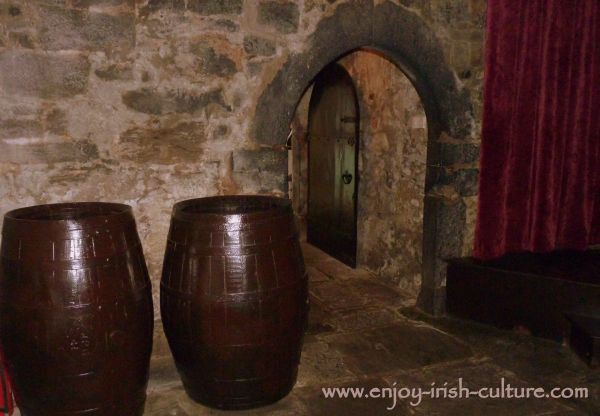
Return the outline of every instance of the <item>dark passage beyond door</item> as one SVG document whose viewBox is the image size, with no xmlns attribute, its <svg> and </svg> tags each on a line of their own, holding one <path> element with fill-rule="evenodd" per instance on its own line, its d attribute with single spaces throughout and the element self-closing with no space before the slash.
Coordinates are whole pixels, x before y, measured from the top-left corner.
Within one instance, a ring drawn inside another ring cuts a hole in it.
<svg viewBox="0 0 600 416">
<path fill-rule="evenodd" d="M 309 242 L 352 267 L 356 267 L 356 222 L 358 127 L 359 114 L 356 93 L 351 77 L 340 65 L 332 64 L 324 69 L 316 78 L 309 106 L 309 153 L 307 238 Z"/>
</svg>

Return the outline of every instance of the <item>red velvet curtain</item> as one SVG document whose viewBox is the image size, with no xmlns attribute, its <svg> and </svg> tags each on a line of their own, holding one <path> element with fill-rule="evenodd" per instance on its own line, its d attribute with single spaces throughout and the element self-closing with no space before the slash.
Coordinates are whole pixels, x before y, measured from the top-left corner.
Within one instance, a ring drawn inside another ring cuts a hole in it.
<svg viewBox="0 0 600 416">
<path fill-rule="evenodd" d="M 474 255 L 488 260 L 515 251 L 545 252 L 557 249 L 583 249 L 600 241 L 600 0 L 488 0 L 483 126 L 480 170 L 479 203 Z"/>
</svg>

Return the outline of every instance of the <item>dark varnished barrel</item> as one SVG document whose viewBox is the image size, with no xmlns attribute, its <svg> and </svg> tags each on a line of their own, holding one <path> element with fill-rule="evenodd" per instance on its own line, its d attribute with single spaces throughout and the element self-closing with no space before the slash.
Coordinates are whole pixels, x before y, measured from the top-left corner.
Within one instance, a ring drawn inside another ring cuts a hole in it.
<svg viewBox="0 0 600 416">
<path fill-rule="evenodd" d="M 70 416 L 143 415 L 150 355 L 152 346 L 153 312 L 150 283 L 131 208 L 127 205 L 104 203 L 73 203 L 35 206 L 11 211 L 5 215 L 2 232 L 0 279 L 0 343 L 6 359 L 17 403 L 24 416 Z"/>
<path fill-rule="evenodd" d="M 167 245 L 161 285 L 161 313 L 165 332 L 186 391 L 191 398 L 208 406 L 226 409 L 240 409 L 261 406 L 278 400 L 286 395 L 295 383 L 308 310 L 307 278 L 292 210 L 288 200 L 261 196 L 227 196 L 195 199 L 181 202 L 174 207 Z"/>
</svg>

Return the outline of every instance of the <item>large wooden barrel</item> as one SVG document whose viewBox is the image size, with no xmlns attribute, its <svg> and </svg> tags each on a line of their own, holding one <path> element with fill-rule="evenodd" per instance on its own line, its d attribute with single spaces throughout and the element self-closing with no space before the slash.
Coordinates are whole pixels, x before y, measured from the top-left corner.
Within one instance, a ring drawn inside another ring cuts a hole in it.
<svg viewBox="0 0 600 416">
<path fill-rule="evenodd" d="M 307 277 L 290 202 L 284 199 L 262 196 L 227 196 L 195 199 L 181 202 L 174 207 L 167 245 L 161 285 L 161 315 L 167 338 L 186 391 L 192 399 L 209 406 L 224 409 L 239 409 L 255 407 L 276 401 L 288 394 L 295 383 L 307 318 L 308 306 Z"/>
<path fill-rule="evenodd" d="M 70 416 L 143 415 L 152 345 L 153 313 L 150 283 L 131 208 L 126 205 L 107 203 L 68 203 L 36 206 L 14 210 L 5 215 L 2 234 L 0 278 L 0 343 L 6 359 L 17 403 L 23 416 Z"/>
</svg>

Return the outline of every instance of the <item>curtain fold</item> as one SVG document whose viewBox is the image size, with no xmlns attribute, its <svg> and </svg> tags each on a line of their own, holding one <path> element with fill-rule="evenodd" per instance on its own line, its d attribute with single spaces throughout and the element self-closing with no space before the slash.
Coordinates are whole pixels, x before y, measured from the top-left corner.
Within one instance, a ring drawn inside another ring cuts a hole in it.
<svg viewBox="0 0 600 416">
<path fill-rule="evenodd" d="M 521 251 L 546 252 L 558 249 L 584 249 L 600 240 L 600 0 L 488 0 L 486 56 L 478 215 L 473 256 L 484 259 L 496 258 L 508 252 Z"/>
</svg>

